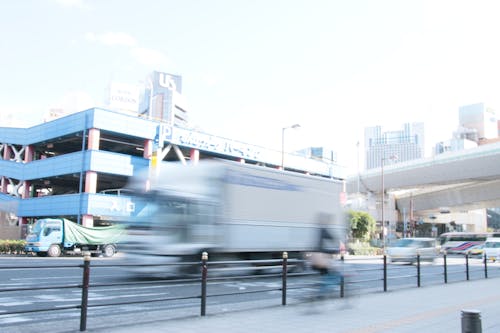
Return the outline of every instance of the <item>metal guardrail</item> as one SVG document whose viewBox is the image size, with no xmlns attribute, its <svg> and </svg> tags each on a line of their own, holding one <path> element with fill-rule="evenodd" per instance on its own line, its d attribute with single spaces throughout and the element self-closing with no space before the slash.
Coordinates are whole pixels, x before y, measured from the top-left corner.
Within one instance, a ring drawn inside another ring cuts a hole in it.
<svg viewBox="0 0 500 333">
<path fill-rule="evenodd" d="M 315 273 L 293 273 L 288 270 L 296 264 L 303 264 L 304 260 L 289 259 L 287 252 L 283 252 L 281 259 L 263 260 L 229 261 L 221 261 L 209 262 L 208 254 L 204 251 L 200 262 L 190 263 L 184 263 L 188 265 L 200 265 L 201 271 L 200 277 L 185 279 L 179 279 L 160 282 L 166 285 L 169 283 L 192 282 L 200 284 L 200 294 L 172 297 L 165 297 L 143 300 L 137 300 L 122 302 L 113 302 L 94 304 L 89 304 L 89 289 L 101 287 L 159 283 L 148 281 L 143 281 L 112 283 L 90 283 L 91 264 L 89 252 L 85 254 L 83 264 L 77 265 L 37 266 L 16 266 L 0 267 L 0 271 L 18 269 L 47 269 L 82 268 L 82 284 L 51 285 L 26 288 L 8 288 L 0 289 L 0 293 L 40 290 L 69 289 L 81 289 L 81 302 L 73 305 L 1 312 L 0 316 L 26 313 L 68 310 L 80 310 L 80 331 L 86 331 L 88 317 L 87 313 L 89 308 L 96 307 L 115 306 L 192 299 L 200 299 L 200 316 L 206 316 L 207 298 L 274 291 L 281 291 L 281 305 L 286 306 L 288 290 L 304 288 L 304 284 L 292 286 L 288 284 L 288 278 L 293 277 L 319 275 Z M 443 275 L 443 283 L 449 283 L 448 279 L 451 274 L 463 274 L 466 281 L 470 280 L 473 270 L 469 262 L 469 255 L 465 254 L 463 267 L 458 270 L 450 271 L 447 254 L 442 254 L 442 272 L 427 272 L 423 268 L 419 254 L 414 258 L 416 270 L 414 274 L 397 275 L 397 271 L 403 267 L 396 265 L 389 265 L 386 256 L 374 256 L 367 260 L 383 262 L 381 267 L 367 269 L 349 268 L 360 260 L 352 257 L 347 260 L 351 265 L 345 265 L 339 283 L 339 297 L 345 297 L 346 287 L 350 286 L 367 284 L 373 282 L 382 282 L 382 290 L 386 293 L 390 281 L 414 278 L 417 287 L 421 287 L 423 277 L 434 275 Z M 228 293 L 216 293 L 208 294 L 207 289 L 208 284 L 213 281 L 260 278 L 266 277 L 281 277 L 281 285 L 277 288 L 268 288 Z M 221 265 L 227 266 L 244 264 L 264 265 L 281 268 L 281 272 L 275 274 L 226 276 L 209 278 L 210 266 Z M 484 278 L 488 278 L 488 262 L 484 258 L 479 271 L 475 266 L 475 272 L 480 272 Z M 381 272 L 381 278 L 373 279 L 361 278 L 364 272 Z M 140 265 L 114 264 L 116 265 L 99 265 L 94 267 L 115 267 L 136 266 Z M 159 266 L 180 265 L 179 264 L 143 265 L 139 266 Z M 347 263 L 345 257 L 341 256 L 339 261 L 343 264 Z M 344 276 L 351 276 L 354 278 L 344 279 Z"/>
</svg>

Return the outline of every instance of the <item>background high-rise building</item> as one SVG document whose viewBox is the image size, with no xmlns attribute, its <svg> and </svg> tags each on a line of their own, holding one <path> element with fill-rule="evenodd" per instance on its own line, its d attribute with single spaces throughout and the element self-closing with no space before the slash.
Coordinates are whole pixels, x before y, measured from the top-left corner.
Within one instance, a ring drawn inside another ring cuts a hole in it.
<svg viewBox="0 0 500 333">
<path fill-rule="evenodd" d="M 440 142 L 435 145 L 434 152 L 435 155 L 451 151 L 459 151 L 465 149 L 476 147 L 480 145 L 498 141 L 499 133 L 499 127 L 497 117 L 495 112 L 492 108 L 488 107 L 483 103 L 478 103 L 459 107 L 459 126 L 457 130 L 453 132 L 453 135 L 451 139 L 446 141 Z"/>
<path fill-rule="evenodd" d="M 475 137 L 471 137 L 470 139 L 479 143 L 484 140 L 496 138 L 498 135 L 498 131 L 497 118 L 494 110 L 483 103 L 479 103 L 459 107 L 459 126 L 462 128 L 471 129 L 476 131 Z"/>
<path fill-rule="evenodd" d="M 308 147 L 295 152 L 298 154 L 308 158 L 326 161 L 331 162 L 337 162 L 337 154 L 334 150 L 324 147 Z"/>
<path fill-rule="evenodd" d="M 382 132 L 381 126 L 365 127 L 365 151 L 366 155 L 365 162 L 365 168 L 368 169 L 380 167 L 382 163 L 382 159 L 385 159 L 384 164 L 403 162 L 424 157 L 425 146 L 424 135 L 424 125 L 421 121 L 416 123 L 404 123 L 402 130 Z"/>
<path fill-rule="evenodd" d="M 145 99 L 148 105 L 144 108 L 149 118 L 182 127 L 187 127 L 188 123 L 186 102 L 182 96 L 182 76 L 154 71 L 148 79 L 150 84 L 148 93 Z"/>
</svg>

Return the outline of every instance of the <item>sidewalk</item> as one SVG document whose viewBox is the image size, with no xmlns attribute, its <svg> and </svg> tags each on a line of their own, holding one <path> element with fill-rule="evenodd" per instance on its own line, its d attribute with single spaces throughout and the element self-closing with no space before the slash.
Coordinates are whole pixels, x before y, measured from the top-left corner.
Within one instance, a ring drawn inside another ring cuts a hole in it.
<svg viewBox="0 0 500 333">
<path fill-rule="evenodd" d="M 277 306 L 237 312 L 229 312 L 218 314 L 209 314 L 204 317 L 187 318 L 125 327 L 109 327 L 105 329 L 93 330 L 89 329 L 88 332 L 101 333 L 120 333 L 143 332 L 210 333 L 214 332 L 229 333 L 265 333 L 284 332 L 299 333 L 322 332 L 347 333 L 392 333 L 425 332 L 423 333 L 461 332 L 461 310 L 477 310 L 481 311 L 482 333 L 500 333 L 500 296 L 499 279 L 491 279 L 460 282 L 456 283 L 363 295 L 349 299 L 336 299 L 310 303 L 305 303 L 283 306 Z"/>
</svg>

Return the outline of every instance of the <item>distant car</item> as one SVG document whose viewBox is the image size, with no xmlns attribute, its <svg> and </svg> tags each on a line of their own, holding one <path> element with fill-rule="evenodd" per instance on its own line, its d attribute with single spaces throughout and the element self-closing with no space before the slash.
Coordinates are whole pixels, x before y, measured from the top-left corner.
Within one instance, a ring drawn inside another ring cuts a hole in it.
<svg viewBox="0 0 500 333">
<path fill-rule="evenodd" d="M 420 255 L 420 261 L 433 261 L 439 254 L 439 247 L 435 238 L 418 238 L 406 238 L 400 239 L 394 244 L 387 248 L 386 252 L 389 262 L 404 262 L 413 263 L 417 262 L 417 255 Z"/>
<path fill-rule="evenodd" d="M 485 258 L 494 262 L 495 261 L 500 260 L 500 238 L 496 237 L 492 238 L 487 238 L 486 242 L 484 243 L 483 250 L 483 258 Z"/>
<path fill-rule="evenodd" d="M 484 252 L 484 244 L 480 244 L 482 245 L 477 245 L 471 248 L 468 252 L 469 255 L 472 256 L 482 256 Z"/>
</svg>

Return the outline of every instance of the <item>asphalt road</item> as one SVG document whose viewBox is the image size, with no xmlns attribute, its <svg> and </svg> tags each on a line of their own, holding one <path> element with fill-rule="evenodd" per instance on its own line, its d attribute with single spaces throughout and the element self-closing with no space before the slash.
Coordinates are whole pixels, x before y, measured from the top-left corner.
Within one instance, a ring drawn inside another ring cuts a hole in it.
<svg viewBox="0 0 500 333">
<path fill-rule="evenodd" d="M 78 331 L 80 324 L 81 287 L 83 276 L 83 259 L 79 257 L 45 258 L 30 257 L 0 257 L 0 331 L 29 333 L 41 331 L 44 324 L 52 333 Z M 198 279 L 166 280 L 136 280 L 131 278 L 126 268 L 120 266 L 122 259 L 118 258 L 92 258 L 91 264 L 87 319 L 87 324 L 97 328 L 102 323 L 116 322 L 118 326 L 130 323 L 199 316 L 201 287 Z M 206 312 L 212 313 L 255 308 L 271 305 L 280 305 L 282 300 L 282 279 L 278 276 L 271 277 L 257 276 L 245 279 L 232 276 L 228 278 L 220 278 L 208 281 Z M 350 257 L 343 263 L 346 274 L 346 293 L 360 295 L 383 291 L 383 262 L 380 258 Z M 287 280 L 287 303 L 302 302 L 317 290 L 318 275 L 290 275 Z M 416 288 L 418 284 L 417 265 L 389 264 L 387 268 L 387 289 Z M 433 263 L 422 263 L 420 267 L 420 282 L 421 286 L 444 283 L 444 268 L 441 258 Z M 447 282 L 466 281 L 467 275 L 464 258 L 452 257 L 447 260 Z M 480 259 L 469 259 L 469 280 L 484 279 L 484 266 Z M 500 276 L 500 264 L 488 264 L 489 277 Z M 340 290 L 335 291 L 337 298 Z"/>
</svg>

